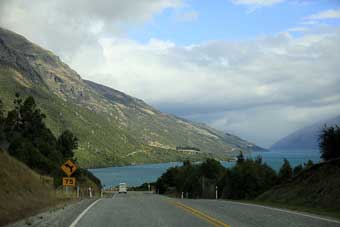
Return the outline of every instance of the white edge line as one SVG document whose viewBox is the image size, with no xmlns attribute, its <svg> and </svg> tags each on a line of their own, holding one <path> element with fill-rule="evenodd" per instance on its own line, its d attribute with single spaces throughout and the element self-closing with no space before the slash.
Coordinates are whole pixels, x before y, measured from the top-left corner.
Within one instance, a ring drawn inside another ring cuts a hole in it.
<svg viewBox="0 0 340 227">
<path fill-rule="evenodd" d="M 249 206 L 259 207 L 272 210 L 284 212 L 297 215 L 303 216 L 307 217 L 321 220 L 329 222 L 338 223 L 340 223 L 340 221 L 334 220 L 336 219 L 332 219 L 324 218 L 319 216 L 306 214 L 301 212 L 297 212 L 283 209 L 275 208 L 267 206 L 254 204 L 245 203 L 232 201 L 227 201 L 227 202 Z"/>
<path fill-rule="evenodd" d="M 99 199 L 95 201 L 84 210 L 72 223 L 69 227 L 75 227 L 80 220 L 86 213 L 87 211 L 97 203 L 102 200 L 100 199 Z"/>
</svg>

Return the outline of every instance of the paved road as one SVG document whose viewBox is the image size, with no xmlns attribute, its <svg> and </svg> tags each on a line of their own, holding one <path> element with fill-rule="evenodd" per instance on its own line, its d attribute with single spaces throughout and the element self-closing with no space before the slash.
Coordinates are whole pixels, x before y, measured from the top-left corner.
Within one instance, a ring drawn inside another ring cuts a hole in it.
<svg viewBox="0 0 340 227">
<path fill-rule="evenodd" d="M 203 226 L 246 227 L 330 227 L 340 227 L 340 222 L 330 220 L 308 215 L 253 205 L 248 205 L 226 201 L 204 200 L 182 200 L 172 199 L 162 196 L 140 192 L 130 192 L 127 194 L 116 194 L 111 198 L 105 198 L 98 200 L 94 203 L 74 220 L 71 227 L 129 226 L 145 226 L 149 227 L 162 226 L 173 226 L 177 227 L 184 226 L 195 226 L 199 227 Z"/>
</svg>

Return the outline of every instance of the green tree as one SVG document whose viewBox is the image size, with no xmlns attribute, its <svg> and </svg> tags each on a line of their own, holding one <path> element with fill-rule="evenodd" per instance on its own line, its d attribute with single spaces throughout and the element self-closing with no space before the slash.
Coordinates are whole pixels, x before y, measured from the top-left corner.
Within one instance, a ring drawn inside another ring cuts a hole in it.
<svg viewBox="0 0 340 227">
<path fill-rule="evenodd" d="M 293 170 L 293 176 L 295 176 L 299 174 L 301 171 L 302 173 L 303 167 L 300 163 L 300 165 L 295 166 Z"/>
<path fill-rule="evenodd" d="M 57 148 L 62 154 L 64 159 L 66 159 L 73 158 L 74 154 L 74 150 L 78 148 L 78 140 L 77 138 L 71 131 L 67 130 L 60 135 L 57 141 Z"/>
<path fill-rule="evenodd" d="M 222 175 L 224 167 L 222 166 L 220 162 L 215 160 L 216 159 L 207 159 L 206 161 L 201 164 L 200 168 L 202 175 L 203 176 L 212 179 L 217 179 Z"/>
<path fill-rule="evenodd" d="M 4 118 L 4 109 L 2 100 L 0 98 L 0 122 L 3 122 Z"/>
<path fill-rule="evenodd" d="M 163 173 L 161 177 L 159 177 L 156 183 L 157 189 L 160 194 L 163 194 L 169 191 L 171 191 L 175 189 L 178 183 L 177 181 L 180 170 L 179 167 L 171 167 L 164 173 Z"/>
<path fill-rule="evenodd" d="M 284 162 L 279 171 L 279 174 L 278 175 L 280 183 L 282 183 L 292 178 L 293 174 L 293 171 L 291 166 L 288 160 L 286 159 L 284 159 Z"/>
<path fill-rule="evenodd" d="M 5 138 L 3 130 L 4 130 L 4 124 L 5 118 L 4 114 L 3 103 L 1 99 L 0 100 L 0 145 Z"/>
<path fill-rule="evenodd" d="M 277 176 L 275 171 L 271 168 L 265 164 L 260 163 L 258 159 L 257 160 L 247 159 L 242 163 L 237 165 L 230 169 L 226 171 L 222 179 L 222 182 L 219 183 L 219 187 L 223 189 L 222 197 L 229 199 L 252 199 L 256 197 L 260 194 L 267 190 L 277 183 Z"/>
<path fill-rule="evenodd" d="M 312 167 L 314 164 L 312 160 L 308 160 L 307 163 L 304 163 L 304 168 L 306 169 Z"/>
<path fill-rule="evenodd" d="M 334 127 L 324 127 L 319 137 L 319 145 L 321 154 L 321 158 L 326 161 L 338 158 L 340 158 L 340 129 L 337 125 Z"/>
<path fill-rule="evenodd" d="M 54 135 L 45 125 L 44 120 L 46 117 L 37 106 L 33 97 L 29 96 L 23 101 L 18 93 L 16 95 L 14 102 L 14 109 L 8 112 L 6 119 L 4 121 L 4 129 L 9 146 L 9 153 L 25 163 L 30 167 L 48 174 L 53 169 L 58 169 L 58 165 L 63 161 L 63 154 L 57 150 L 57 141 Z"/>
<path fill-rule="evenodd" d="M 237 157 L 237 164 L 243 163 L 245 160 L 244 156 L 242 152 L 241 151 Z"/>
</svg>

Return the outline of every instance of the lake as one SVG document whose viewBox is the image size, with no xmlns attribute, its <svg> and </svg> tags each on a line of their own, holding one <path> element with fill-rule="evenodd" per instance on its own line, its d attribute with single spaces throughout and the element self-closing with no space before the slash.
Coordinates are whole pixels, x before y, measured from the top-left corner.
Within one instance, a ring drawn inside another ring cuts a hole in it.
<svg viewBox="0 0 340 227">
<path fill-rule="evenodd" d="M 126 183 L 130 186 L 138 186 L 146 182 L 151 182 L 155 181 L 160 176 L 169 168 L 174 166 L 183 165 L 179 162 L 172 162 L 170 163 L 152 164 L 138 165 L 118 167 L 113 167 L 93 169 L 88 169 L 101 180 L 102 184 L 106 186 L 117 185 L 122 182 Z M 302 164 L 310 160 L 314 162 L 319 162 L 320 158 L 319 150 L 298 151 L 290 150 L 288 151 L 279 151 L 257 152 L 253 152 L 247 157 L 257 157 L 258 155 L 262 156 L 263 161 L 265 162 L 274 169 L 278 171 L 282 164 L 285 157 L 293 167 L 297 165 Z M 222 162 L 222 165 L 226 167 L 232 167 L 236 162 Z"/>
</svg>

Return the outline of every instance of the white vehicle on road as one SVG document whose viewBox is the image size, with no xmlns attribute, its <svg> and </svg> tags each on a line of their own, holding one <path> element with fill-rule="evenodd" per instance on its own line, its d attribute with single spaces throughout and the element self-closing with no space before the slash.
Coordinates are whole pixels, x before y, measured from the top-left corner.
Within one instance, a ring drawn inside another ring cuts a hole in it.
<svg viewBox="0 0 340 227">
<path fill-rule="evenodd" d="M 121 183 L 119 184 L 119 188 L 118 192 L 121 193 L 127 193 L 127 184 L 125 183 Z"/>
</svg>

